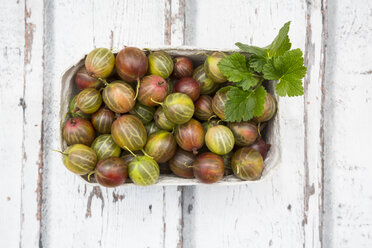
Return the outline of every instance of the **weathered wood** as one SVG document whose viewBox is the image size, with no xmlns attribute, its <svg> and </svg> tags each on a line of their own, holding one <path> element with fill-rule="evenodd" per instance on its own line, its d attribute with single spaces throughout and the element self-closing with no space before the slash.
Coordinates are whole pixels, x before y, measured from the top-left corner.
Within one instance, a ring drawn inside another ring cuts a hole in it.
<svg viewBox="0 0 372 248">
<path fill-rule="evenodd" d="M 325 62 L 326 58 L 325 49 L 327 38 L 327 1 L 320 1 L 319 3 L 311 2 L 306 2 L 306 37 L 304 55 L 305 59 L 305 63 L 308 69 L 304 84 L 305 89 L 304 100 L 304 123 L 305 127 L 304 134 L 304 161 L 304 218 L 303 222 L 304 228 L 304 247 L 322 247 L 323 243 L 323 190 L 324 184 L 323 180 L 324 158 L 324 92 L 323 90 L 324 86 Z"/>
<path fill-rule="evenodd" d="M 324 180 L 325 184 L 324 201 L 324 247 L 372 247 L 372 168 L 369 155 L 370 151 L 372 136 L 370 129 L 372 122 L 372 100 L 371 96 L 372 88 L 372 68 L 371 63 L 372 45 L 372 6 L 370 1 L 342 1 L 328 0 L 328 7 L 329 12 L 328 21 L 327 57 L 325 81 L 325 113 L 324 118 L 325 126 L 324 130 L 325 152 Z"/>
<path fill-rule="evenodd" d="M 0 21 L 3 28 L 1 34 L 1 47 L 2 51 L 1 62 L 2 68 L 1 72 L 2 82 L 0 86 L 1 98 L 0 116 L 2 120 L 0 137 L 1 165 L 1 170 L 4 176 L 0 183 L 0 187 L 2 192 L 0 200 L 0 229 L 2 245 L 6 247 L 38 247 L 39 243 L 41 214 L 40 209 L 41 203 L 42 163 L 42 132 L 43 84 L 43 2 L 38 0 L 28 0 L 7 2 L 2 5 Z"/>
<path fill-rule="evenodd" d="M 18 246 L 20 242 L 21 218 L 20 212 L 21 204 L 21 187 L 22 182 L 21 175 L 22 167 L 24 163 L 23 147 L 24 109 L 23 104 L 24 100 L 24 77 L 23 73 L 24 69 L 24 8 L 24 4 L 13 1 L 2 5 L 0 12 L 0 22 L 2 26 L 2 32 L 0 32 L 1 48 L 0 64 L 1 64 L 0 70 L 2 77 L 2 81 L 0 84 L 0 99 L 1 103 L 0 112 L 1 118 L 0 139 L 0 147 L 1 157 L 0 168 L 4 176 L 0 183 L 1 192 L 0 201 L 0 229 L 1 237 L 5 237 L 3 245 L 9 247 L 14 247 Z M 14 13 L 10 17 L 8 13 Z M 12 232 L 7 231 L 12 229 Z M 6 234 L 6 236 L 1 235 Z"/>
<path fill-rule="evenodd" d="M 43 247 L 55 247 L 62 243 L 67 247 L 120 247 L 124 244 L 129 246 L 142 247 L 174 247 L 182 245 L 179 236 L 182 229 L 181 223 L 182 207 L 180 203 L 182 199 L 181 190 L 175 186 L 171 187 L 150 187 L 146 188 L 136 187 L 110 189 L 88 186 L 80 179 L 66 170 L 62 165 L 60 155 L 48 152 L 53 148 L 59 147 L 58 133 L 60 128 L 58 118 L 59 114 L 54 110 L 59 109 L 60 89 L 60 75 L 73 63 L 79 60 L 81 56 L 95 47 L 112 47 L 118 50 L 125 45 L 143 47 L 158 47 L 164 45 L 164 22 L 165 4 L 158 1 L 82 1 L 76 2 L 56 1 L 46 3 L 46 38 L 48 42 L 45 53 L 48 64 L 45 69 L 46 79 L 46 92 L 44 101 L 47 108 L 45 118 L 45 163 L 52 166 L 48 166 L 45 171 L 43 216 L 42 227 L 42 241 Z"/>
<path fill-rule="evenodd" d="M 366 150 L 372 137 L 368 129 L 372 122 L 369 114 L 371 107 L 371 75 L 370 60 L 372 37 L 371 5 L 366 1 L 267 1 L 177 0 L 105 1 L 101 0 L 65 1 L 18 0 L 5 2 L 0 10 L 1 38 L 0 129 L 0 168 L 3 176 L 0 182 L 0 239 L 4 247 L 149 247 L 302 247 L 372 247 L 371 179 L 372 170 L 368 163 Z M 128 187 L 109 189 L 87 185 L 63 167 L 60 156 L 50 150 L 59 147 L 59 132 L 60 76 L 66 68 L 94 47 L 110 47 L 119 49 L 126 45 L 152 47 L 188 45 L 213 49 L 232 49 L 236 41 L 266 46 L 286 20 L 292 20 L 290 35 L 294 47 L 303 49 L 308 70 L 305 80 L 305 97 L 279 100 L 278 128 L 281 139 L 281 160 L 278 169 L 270 180 L 243 186 L 228 186 L 222 185 L 179 187 Z"/>
<path fill-rule="evenodd" d="M 318 247 L 309 245 L 306 240 L 311 235 L 304 226 L 304 188 L 306 184 L 304 180 L 305 170 L 304 134 L 305 128 L 303 116 L 304 112 L 304 101 L 302 96 L 295 98 L 280 98 L 279 103 L 279 111 L 276 118 L 279 118 L 279 133 L 281 141 L 281 162 L 274 176 L 269 181 L 245 186 L 201 186 L 193 187 L 190 191 L 185 192 L 184 221 L 184 247 L 244 247 L 248 246 L 253 247 Z M 239 41 L 262 46 L 267 45 L 274 37 L 281 26 L 288 20 L 292 20 L 290 35 L 293 47 L 305 50 L 306 24 L 306 4 L 300 1 L 236 1 L 230 2 L 220 1 L 186 1 L 186 45 L 192 45 L 205 47 L 233 48 L 235 42 Z M 313 164 L 309 164 L 310 170 L 316 169 Z M 207 227 L 213 227 L 213 230 L 206 231 Z M 318 225 L 313 231 L 318 232 Z M 319 59 L 313 63 L 321 63 Z"/>
</svg>

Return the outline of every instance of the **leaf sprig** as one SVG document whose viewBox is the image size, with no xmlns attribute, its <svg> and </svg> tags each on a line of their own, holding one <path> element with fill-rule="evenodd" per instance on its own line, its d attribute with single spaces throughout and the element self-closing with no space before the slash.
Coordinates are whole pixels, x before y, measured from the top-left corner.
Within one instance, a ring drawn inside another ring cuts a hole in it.
<svg viewBox="0 0 372 248">
<path fill-rule="evenodd" d="M 222 59 L 218 64 L 220 71 L 226 76 L 227 80 L 234 83 L 230 88 L 227 93 L 228 98 L 225 109 L 226 121 L 232 122 L 247 121 L 255 117 L 260 117 L 263 113 L 266 94 L 265 88 L 261 85 L 264 80 L 275 80 L 279 81 L 276 85 L 275 90 L 277 95 L 290 97 L 303 95 L 304 91 L 302 80 L 306 73 L 307 69 L 304 65 L 303 52 L 299 49 L 295 49 L 291 50 L 291 45 L 288 34 L 290 25 L 288 21 L 280 30 L 278 34 L 270 45 L 262 48 L 248 45 L 238 42 L 235 45 L 250 56 L 246 56 L 240 53 L 234 53 Z"/>
</svg>

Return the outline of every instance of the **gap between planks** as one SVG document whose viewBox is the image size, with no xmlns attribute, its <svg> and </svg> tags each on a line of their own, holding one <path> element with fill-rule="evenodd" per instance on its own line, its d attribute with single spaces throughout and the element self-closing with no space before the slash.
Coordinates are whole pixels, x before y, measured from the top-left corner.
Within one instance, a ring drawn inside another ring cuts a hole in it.
<svg viewBox="0 0 372 248">
<path fill-rule="evenodd" d="M 165 4 L 164 35 L 164 45 L 179 46 L 185 45 L 185 0 L 165 0 Z M 184 226 L 184 209 L 185 199 L 184 192 L 185 186 L 177 186 L 178 198 L 178 204 L 180 216 L 178 222 L 178 239 L 177 248 L 183 248 Z M 163 238 L 163 246 L 166 247 L 166 224 L 165 213 L 163 213 L 163 231 L 164 229 Z M 165 209 L 165 196 L 163 196 L 163 212 Z M 164 194 L 166 193 L 166 189 L 167 188 L 163 187 Z"/>
<path fill-rule="evenodd" d="M 323 226 L 324 194 L 324 102 L 325 96 L 324 89 L 326 56 L 327 34 L 327 0 L 322 0 L 320 8 L 316 6 L 317 4 L 310 1 L 306 1 L 306 24 L 305 59 L 305 63 L 308 68 L 308 72 L 305 79 L 304 86 L 305 90 L 304 99 L 304 178 L 304 209 L 303 230 L 304 240 L 303 247 L 323 247 Z M 314 49 L 312 24 L 314 20 L 311 18 L 317 17 L 315 11 L 320 11 L 321 25 L 320 30 L 320 49 Z M 319 130 L 312 130 L 311 119 L 315 119 L 311 115 L 312 111 L 319 111 L 320 118 L 318 123 L 315 127 Z M 309 144 L 311 150 L 318 146 L 317 155 L 316 160 L 312 159 L 309 165 Z M 311 72 L 313 65 L 315 70 L 319 69 L 319 74 L 316 79 L 311 80 Z M 320 54 L 319 65 L 315 64 L 313 59 L 318 51 Z M 320 101 L 315 103 L 314 98 L 314 92 L 320 94 Z M 313 136 L 308 133 L 313 131 L 318 133 L 318 139 Z M 308 218 L 311 213 L 317 213 L 317 216 L 310 220 Z M 313 201 L 318 206 L 313 206 L 309 201 Z M 318 233 L 313 229 L 317 225 Z M 319 144 L 314 143 L 319 140 Z M 316 165 L 319 161 L 319 167 Z M 314 241 L 314 237 L 318 239 Z"/>
<path fill-rule="evenodd" d="M 41 212 L 42 206 L 43 161 L 43 127 L 44 99 L 43 95 L 44 89 L 44 58 L 43 54 L 44 38 L 44 5 L 42 0 L 25 0 L 23 4 L 24 6 L 24 48 L 23 89 L 23 95 L 19 102 L 23 110 L 22 148 L 21 182 L 20 223 L 19 247 L 41 247 L 41 226 L 42 216 Z"/>
</svg>

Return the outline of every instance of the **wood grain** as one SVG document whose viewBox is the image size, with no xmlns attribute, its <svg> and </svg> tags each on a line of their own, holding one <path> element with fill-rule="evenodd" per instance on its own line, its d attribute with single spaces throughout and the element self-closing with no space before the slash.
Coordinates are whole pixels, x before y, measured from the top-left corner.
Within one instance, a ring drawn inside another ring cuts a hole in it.
<svg viewBox="0 0 372 248">
<path fill-rule="evenodd" d="M 180 244 L 179 235 L 181 229 L 180 214 L 181 216 L 180 191 L 177 186 L 169 187 L 136 187 L 109 189 L 88 186 L 82 181 L 64 168 L 59 155 L 48 151 L 52 148 L 58 147 L 59 141 L 56 137 L 59 130 L 58 114 L 54 110 L 59 108 L 60 90 L 60 75 L 73 63 L 79 60 L 83 54 L 88 52 L 95 47 L 112 47 L 116 49 L 132 45 L 140 47 L 158 47 L 164 45 L 164 23 L 165 3 L 157 1 L 55 1 L 46 3 L 46 38 L 45 59 L 49 62 L 46 66 L 45 86 L 46 90 L 44 102 L 48 106 L 44 120 L 45 142 L 45 163 L 49 165 L 45 170 L 45 178 L 43 192 L 44 200 L 42 226 L 42 241 L 43 247 L 57 247 L 62 243 L 67 247 L 120 247 L 124 244 L 137 247 L 175 247 Z"/>
<path fill-rule="evenodd" d="M 291 99 L 283 98 L 279 99 L 277 118 L 279 118 L 279 133 L 282 144 L 282 160 L 273 178 L 267 182 L 252 185 L 240 186 L 227 186 L 219 187 L 207 186 L 193 187 L 190 191 L 185 192 L 184 221 L 184 247 L 247 247 L 247 243 L 251 247 L 320 247 L 307 242 L 313 231 L 305 227 L 304 220 L 305 215 L 304 200 L 306 183 L 305 179 L 305 145 L 304 100 L 303 96 Z M 305 50 L 306 46 L 306 15 L 308 7 L 305 2 L 294 1 L 231 1 L 227 7 L 226 1 L 186 1 L 186 45 L 205 46 L 221 48 L 233 48 L 236 41 L 263 46 L 267 45 L 275 36 L 282 25 L 288 20 L 292 20 L 290 34 L 293 47 Z M 311 163 L 308 170 L 313 170 L 315 165 Z M 320 63 L 319 56 L 314 64 Z M 318 227 L 314 227 L 314 232 L 318 232 Z M 213 227 L 211 231 L 206 231 L 209 227 Z M 313 53 L 320 53 L 320 49 Z M 213 10 L 209 7 L 213 4 Z"/>
<path fill-rule="evenodd" d="M 370 128 L 372 124 L 372 101 L 371 97 L 372 87 L 371 59 L 372 49 L 372 3 L 368 1 L 342 1 L 328 0 L 328 7 L 329 12 L 328 23 L 327 58 L 325 80 L 325 104 L 326 114 L 324 118 L 325 126 L 324 139 L 325 143 L 324 188 L 324 247 L 359 247 L 364 248 L 372 246 L 372 169 L 369 157 L 372 135 Z"/>
<path fill-rule="evenodd" d="M 1 33 L 1 48 L 3 52 L 1 57 L 2 71 L 2 82 L 0 88 L 1 95 L 0 114 L 2 120 L 0 138 L 1 142 L 0 147 L 2 161 L 0 166 L 5 180 L 0 181 L 2 192 L 0 200 L 0 223 L 6 223 L 6 225 L 0 225 L 0 232 L 4 236 L 2 244 L 7 247 L 39 247 L 41 213 L 40 209 L 41 203 L 41 190 L 43 166 L 42 159 L 42 146 L 43 80 L 43 2 L 38 0 L 27 0 L 7 2 L 2 6 L 0 22 L 4 28 Z M 9 12 L 13 14 L 10 18 Z"/>
<path fill-rule="evenodd" d="M 369 128 L 372 123 L 371 114 L 372 70 L 370 60 L 372 37 L 372 5 L 369 1 L 303 0 L 294 1 L 222 0 L 142 0 L 138 1 L 92 0 L 75 1 L 71 0 L 44 1 L 38 0 L 5 1 L 0 10 L 0 50 L 0 79 L 0 168 L 3 176 L 0 181 L 0 240 L 3 247 L 191 247 L 338 247 L 372 247 L 372 182 L 372 170 L 368 158 L 368 151 L 372 138 Z M 293 47 L 303 49 L 308 72 L 304 81 L 305 96 L 279 99 L 278 134 L 281 139 L 281 162 L 271 180 L 242 186 L 238 185 L 135 187 L 131 186 L 114 189 L 89 186 L 64 168 L 59 154 L 50 151 L 60 145 L 58 111 L 61 98 L 60 77 L 65 69 L 95 47 L 109 47 L 120 50 L 126 44 L 140 47 L 191 46 L 214 49 L 232 49 L 236 41 L 263 46 L 272 40 L 282 24 L 292 19 L 290 34 Z"/>
<path fill-rule="evenodd" d="M 304 247 L 323 247 L 323 217 L 324 161 L 324 103 L 325 95 L 323 90 L 325 82 L 326 40 L 327 42 L 327 19 L 328 15 L 327 8 L 327 1 L 322 1 L 318 3 L 306 2 L 306 37 L 304 55 L 306 65 L 308 69 L 304 82 L 305 93 L 304 96 L 304 123 L 305 127 L 304 134 L 304 178 L 305 182 L 304 189 L 304 218 L 303 222 L 304 240 Z"/>
<path fill-rule="evenodd" d="M 15 247 L 19 245 L 21 239 L 20 234 L 22 217 L 20 212 L 21 206 L 21 187 L 22 183 L 21 174 L 22 168 L 24 164 L 24 150 L 23 146 L 24 140 L 24 106 L 24 74 L 24 28 L 25 24 L 24 15 L 24 3 L 17 3 L 13 1 L 3 5 L 0 11 L 0 22 L 3 28 L 0 33 L 1 41 L 1 55 L 0 57 L 2 81 L 0 85 L 0 116 L 1 114 L 0 144 L 1 158 L 0 167 L 5 176 L 0 182 L 1 191 L 0 198 L 0 223 L 7 223 L 5 224 L 0 224 L 0 233 L 6 234 L 3 245 L 10 247 Z M 7 13 L 15 13 L 8 17 Z M 7 230 L 13 230 L 11 233 Z"/>
</svg>

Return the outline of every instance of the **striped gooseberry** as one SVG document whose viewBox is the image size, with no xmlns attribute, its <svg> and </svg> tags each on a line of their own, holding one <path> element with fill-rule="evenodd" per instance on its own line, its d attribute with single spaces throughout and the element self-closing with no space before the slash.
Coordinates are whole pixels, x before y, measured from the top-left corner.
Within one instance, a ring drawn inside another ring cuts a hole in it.
<svg viewBox="0 0 372 248">
<path fill-rule="evenodd" d="M 105 134 L 98 136 L 93 142 L 91 146 L 92 149 L 96 152 L 98 160 L 99 160 L 110 157 L 119 157 L 121 152 L 121 148 L 115 143 L 110 134 Z"/>
<path fill-rule="evenodd" d="M 201 123 L 194 119 L 192 119 L 186 123 L 182 124 L 176 126 L 175 131 L 175 137 L 178 145 L 184 150 L 197 154 L 198 152 L 197 150 L 201 148 L 204 144 L 204 142 L 205 132 Z"/>
<path fill-rule="evenodd" d="M 223 159 L 219 156 L 213 153 L 209 152 L 205 152 L 197 156 L 196 160 L 193 165 L 193 170 L 195 178 L 196 178 L 203 183 L 209 184 L 214 183 L 218 181 L 223 177 L 224 173 L 224 164 Z"/>
<path fill-rule="evenodd" d="M 104 89 L 102 93 L 102 97 L 107 107 L 111 110 L 116 113 L 121 113 L 121 114 L 129 112 L 134 106 L 135 104 L 135 93 L 131 86 L 130 85 L 126 83 L 121 83 L 115 82 L 107 85 Z"/>
<path fill-rule="evenodd" d="M 191 98 L 185 94 L 181 93 L 173 93 L 169 95 L 168 95 L 164 101 L 164 102 L 160 103 L 158 102 L 162 107 L 165 115 L 167 119 L 173 123 L 178 124 L 182 124 L 188 122 L 192 117 L 194 113 L 194 106 L 193 102 Z"/>
<path fill-rule="evenodd" d="M 166 81 L 162 77 L 155 75 L 149 75 L 142 78 L 138 94 L 138 101 L 147 106 L 154 106 L 158 105 L 155 101 L 159 102 L 163 102 L 166 97 L 168 93 L 168 85 Z"/>
<path fill-rule="evenodd" d="M 133 47 L 126 47 L 117 54 L 115 63 L 117 72 L 120 77 L 124 80 L 130 82 L 139 82 L 140 78 L 144 76 L 148 69 L 148 60 L 145 53 L 141 50 L 137 48 Z"/>
<path fill-rule="evenodd" d="M 77 99 L 76 100 L 78 108 L 82 111 L 87 114 L 91 114 L 97 111 L 100 107 L 102 103 L 102 100 L 101 93 L 97 90 L 93 88 L 86 88 L 77 95 Z"/>
<path fill-rule="evenodd" d="M 80 175 L 85 175 L 94 170 L 95 167 L 97 162 L 97 156 L 93 149 L 92 149 L 88 146 L 81 144 L 74 144 L 74 145 L 67 147 L 64 152 L 60 152 L 63 156 L 63 162 L 66 168 L 75 174 Z"/>
<path fill-rule="evenodd" d="M 62 135 L 64 139 L 68 145 L 79 144 L 84 144 L 88 146 L 90 146 L 93 141 L 95 136 L 95 132 L 91 122 L 82 118 L 77 117 L 75 118 L 70 118 L 65 124 L 63 128 Z"/>
<path fill-rule="evenodd" d="M 129 176 L 134 183 L 141 186 L 146 186 L 154 184 L 158 179 L 159 177 L 160 171 L 159 166 L 156 161 L 152 158 L 146 155 L 142 156 L 133 154 L 134 158 L 133 159 L 129 164 L 128 170 L 129 172 Z"/>
<path fill-rule="evenodd" d="M 181 78 L 174 86 L 174 92 L 176 92 L 183 93 L 187 95 L 194 101 L 195 101 L 199 98 L 200 94 L 200 87 L 198 82 L 194 79 L 190 77 L 184 77 L 186 78 Z"/>
<path fill-rule="evenodd" d="M 149 74 L 153 75 L 157 75 L 165 79 L 169 77 L 173 71 L 174 66 L 173 61 L 171 57 L 167 52 L 163 51 L 157 51 L 153 52 L 151 50 L 148 56 L 149 65 L 148 67 Z"/>
<path fill-rule="evenodd" d="M 228 127 L 222 125 L 218 125 L 208 129 L 205 136 L 205 141 L 207 146 L 210 151 L 219 155 L 224 155 L 228 153 L 233 150 L 234 144 L 234 136 L 232 132 Z"/>
<path fill-rule="evenodd" d="M 179 148 L 178 148 L 175 154 L 169 161 L 169 165 L 172 172 L 176 175 L 183 178 L 192 178 L 194 177 L 193 170 L 192 166 L 196 159 L 195 155 L 193 153 L 185 151 Z"/>
<path fill-rule="evenodd" d="M 142 122 L 145 125 L 152 121 L 154 117 L 155 109 L 154 107 L 147 106 L 140 103 L 141 102 L 136 102 L 135 106 L 128 112 L 138 117 Z"/>
<path fill-rule="evenodd" d="M 94 173 L 96 181 L 101 185 L 105 187 L 116 187 L 124 183 L 128 175 L 128 167 L 126 163 L 121 159 L 117 157 L 109 157 L 99 161 L 96 166 Z"/>
<path fill-rule="evenodd" d="M 175 77 L 179 79 L 182 78 L 187 77 L 191 77 L 193 73 L 193 66 L 192 61 L 188 58 L 184 56 L 178 56 L 173 59 L 174 64 L 173 75 Z"/>
<path fill-rule="evenodd" d="M 72 117 L 78 117 L 86 119 L 90 119 L 91 115 L 85 113 L 78 108 L 76 100 L 77 99 L 77 95 L 76 95 L 70 100 L 69 105 L 69 115 Z"/>
<path fill-rule="evenodd" d="M 195 109 L 194 116 L 198 119 L 204 121 L 208 120 L 212 115 L 213 117 L 214 113 L 212 107 L 212 97 L 207 95 L 201 95 L 197 101 L 195 103 Z"/>
<path fill-rule="evenodd" d="M 250 145 L 254 143 L 258 136 L 258 129 L 256 125 L 252 123 L 248 122 L 236 122 L 232 123 L 229 123 L 228 126 L 231 130 L 234 135 L 235 140 L 235 144 L 239 146 L 246 146 Z"/>
<path fill-rule="evenodd" d="M 214 93 L 218 90 L 220 86 L 211 79 L 207 77 L 206 73 L 205 75 L 204 67 L 205 66 L 201 65 L 194 70 L 193 77 L 199 84 L 200 86 L 200 94 L 209 95 Z"/>
<path fill-rule="evenodd" d="M 76 74 L 75 78 L 75 82 L 79 89 L 82 90 L 83 90 L 87 88 L 99 88 L 102 84 L 102 82 L 98 79 L 90 75 L 87 71 L 85 67 L 81 67 Z"/>
<path fill-rule="evenodd" d="M 127 115 L 123 115 L 115 120 L 112 125 L 111 130 L 111 134 L 116 144 L 118 144 L 121 148 L 132 151 L 136 151 L 142 149 L 146 143 L 147 139 L 147 135 L 146 130 L 143 124 L 138 117 L 128 114 Z"/>
<path fill-rule="evenodd" d="M 159 128 L 167 131 L 171 131 L 175 128 L 176 124 L 172 122 L 166 117 L 164 113 L 164 109 L 162 107 L 158 107 L 154 115 L 154 119 L 155 123 Z"/>
<path fill-rule="evenodd" d="M 150 156 L 157 162 L 160 163 L 164 163 L 171 159 L 176 151 L 177 145 L 176 141 L 171 133 L 163 130 L 161 130 L 150 135 L 144 148 L 145 152 Z"/>
<path fill-rule="evenodd" d="M 87 55 L 87 56 L 85 60 L 85 67 L 88 73 L 94 77 L 99 78 L 104 78 L 108 77 L 111 73 L 114 67 L 115 63 L 115 57 L 114 55 L 109 49 L 105 48 L 97 48 L 93 50 Z"/>
<path fill-rule="evenodd" d="M 106 107 L 100 108 L 97 112 L 92 115 L 91 120 L 92 123 L 95 129 L 96 130 L 101 134 L 109 134 L 111 131 L 111 126 L 113 122 L 115 119 L 115 114 L 110 110 Z"/>
<path fill-rule="evenodd" d="M 221 120 L 225 120 L 226 119 L 225 112 L 225 105 L 228 99 L 227 92 L 229 91 L 230 87 L 225 87 L 220 89 L 219 89 L 214 96 L 212 100 L 212 107 L 213 111 Z"/>
<path fill-rule="evenodd" d="M 235 175 L 242 180 L 256 180 L 260 178 L 264 167 L 263 158 L 259 152 L 252 148 L 246 147 L 242 147 L 233 154 L 231 166 Z"/>
<path fill-rule="evenodd" d="M 220 70 L 218 66 L 218 64 L 225 56 L 226 58 L 226 54 L 222 52 L 214 52 L 210 55 L 207 55 L 207 57 L 204 64 L 204 69 L 207 76 L 215 82 L 218 83 L 224 83 L 227 79 Z"/>
</svg>

